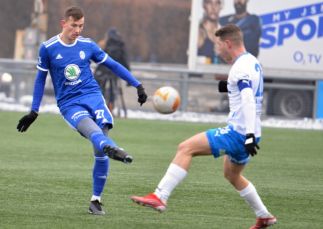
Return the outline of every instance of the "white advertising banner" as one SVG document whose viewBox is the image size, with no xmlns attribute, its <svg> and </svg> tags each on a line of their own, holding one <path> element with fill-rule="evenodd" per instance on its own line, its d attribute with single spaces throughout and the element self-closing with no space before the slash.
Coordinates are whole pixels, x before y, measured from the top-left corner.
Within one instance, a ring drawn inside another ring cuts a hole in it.
<svg viewBox="0 0 323 229">
<path fill-rule="evenodd" d="M 304 70 L 323 72 L 323 1 L 313 0 L 273 0 L 269 1 L 263 0 L 245 0 L 248 14 L 254 16 L 247 19 L 235 19 L 236 10 L 233 0 L 219 0 L 217 4 L 222 4 L 218 14 L 218 25 L 222 26 L 227 23 L 236 23 L 244 32 L 244 28 L 259 21 L 260 37 L 257 50 L 254 51 L 264 67 L 281 69 Z M 200 50 L 200 42 L 198 48 L 192 49 L 192 42 L 198 43 L 200 34 L 193 34 L 191 31 L 191 36 L 196 36 L 195 39 L 191 37 L 190 46 L 190 59 L 193 56 L 195 66 L 200 65 L 222 63 L 217 60 L 214 60 L 214 56 L 205 61 L 205 55 Z M 214 0 L 197 0 L 198 3 L 192 4 L 192 7 L 197 7 L 195 13 L 196 17 L 200 23 L 195 23 L 201 30 L 201 24 L 206 14 L 207 8 L 206 3 L 214 2 Z M 248 46 L 256 45 L 252 38 L 257 32 L 257 27 L 246 33 Z M 192 54 L 191 50 L 195 51 Z"/>
</svg>

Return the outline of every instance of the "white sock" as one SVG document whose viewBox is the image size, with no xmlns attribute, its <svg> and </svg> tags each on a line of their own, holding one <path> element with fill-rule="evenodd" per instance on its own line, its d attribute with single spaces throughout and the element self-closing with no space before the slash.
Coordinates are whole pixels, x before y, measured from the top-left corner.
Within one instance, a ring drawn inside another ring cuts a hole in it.
<svg viewBox="0 0 323 229">
<path fill-rule="evenodd" d="M 171 163 L 169 167 L 161 181 L 159 183 L 154 193 L 158 197 L 163 201 L 166 202 L 174 188 L 186 177 L 187 173 L 187 171 L 179 166 L 173 163 Z"/>
<path fill-rule="evenodd" d="M 91 201 L 98 200 L 100 203 L 101 201 L 101 197 L 100 196 L 92 195 L 91 200 Z"/>
<path fill-rule="evenodd" d="M 245 200 L 254 211 L 257 217 L 266 217 L 271 216 L 266 207 L 263 203 L 258 194 L 254 186 L 250 181 L 248 185 L 248 186 L 242 190 L 240 191 L 238 191 L 241 197 L 245 199 Z"/>
</svg>

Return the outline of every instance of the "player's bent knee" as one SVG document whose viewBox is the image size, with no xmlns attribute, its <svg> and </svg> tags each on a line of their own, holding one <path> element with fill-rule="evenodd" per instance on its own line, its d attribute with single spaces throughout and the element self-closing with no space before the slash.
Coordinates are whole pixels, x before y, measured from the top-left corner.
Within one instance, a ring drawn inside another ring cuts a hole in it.
<svg viewBox="0 0 323 229">
<path fill-rule="evenodd" d="M 93 134 L 95 132 L 102 132 L 102 131 L 92 119 L 88 118 L 83 118 L 79 123 L 77 127 L 77 130 L 84 136 L 89 139 L 90 139 L 92 133 Z"/>
<path fill-rule="evenodd" d="M 190 146 L 185 142 L 183 142 L 179 144 L 177 148 L 177 153 L 176 153 L 177 155 L 186 156 L 192 156 L 190 157 L 194 156 L 194 154 Z"/>
</svg>

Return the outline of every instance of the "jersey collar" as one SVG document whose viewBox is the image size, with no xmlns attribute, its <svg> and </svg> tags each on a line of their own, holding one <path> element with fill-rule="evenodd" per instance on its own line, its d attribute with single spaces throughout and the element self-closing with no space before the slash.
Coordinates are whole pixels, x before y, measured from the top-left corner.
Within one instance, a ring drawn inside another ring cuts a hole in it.
<svg viewBox="0 0 323 229">
<path fill-rule="evenodd" d="M 59 41 L 62 45 L 66 47 L 70 47 L 74 46 L 77 42 L 78 38 L 76 39 L 75 39 L 74 43 L 70 44 L 67 44 L 62 41 L 58 33 L 57 37 Z"/>
</svg>

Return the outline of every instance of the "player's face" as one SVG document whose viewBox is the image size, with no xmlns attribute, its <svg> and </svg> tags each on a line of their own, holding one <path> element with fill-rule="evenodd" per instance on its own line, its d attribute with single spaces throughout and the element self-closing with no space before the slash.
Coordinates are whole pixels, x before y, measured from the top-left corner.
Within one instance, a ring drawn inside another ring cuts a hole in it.
<svg viewBox="0 0 323 229">
<path fill-rule="evenodd" d="M 232 58 L 229 52 L 230 42 L 227 40 L 222 41 L 219 37 L 215 37 L 215 50 L 217 55 L 219 56 L 228 63 L 230 63 L 232 62 Z"/>
<path fill-rule="evenodd" d="M 208 19 L 213 21 L 217 21 L 219 17 L 219 13 L 222 7 L 221 0 L 205 0 L 204 3 L 204 8 L 206 15 Z"/>
<path fill-rule="evenodd" d="M 72 17 L 70 17 L 66 20 L 63 20 L 62 23 L 62 34 L 67 41 L 71 43 L 73 43 L 81 33 L 83 29 L 84 25 L 84 17 L 78 20 L 76 20 Z"/>
</svg>

